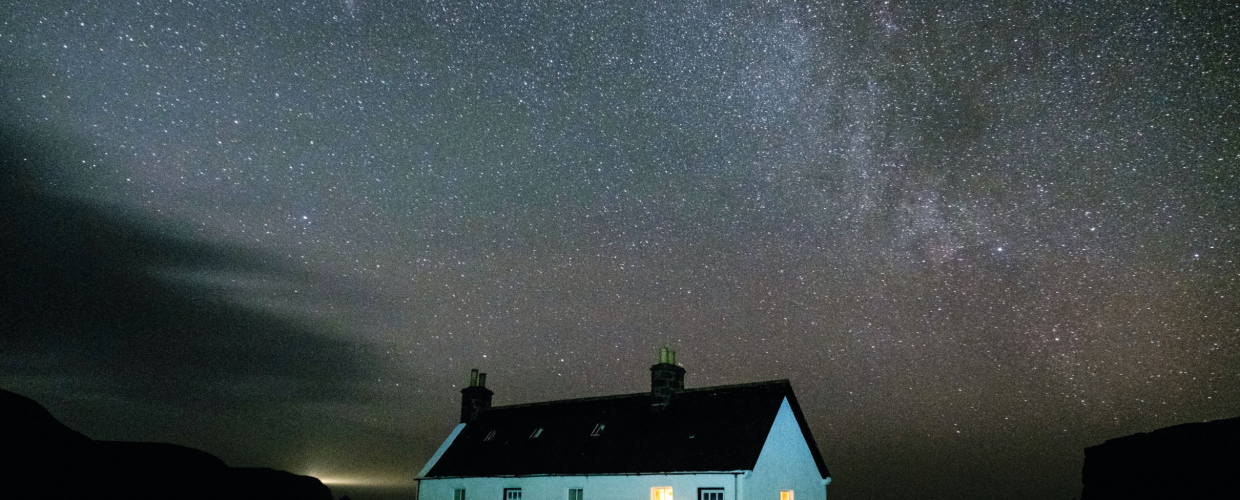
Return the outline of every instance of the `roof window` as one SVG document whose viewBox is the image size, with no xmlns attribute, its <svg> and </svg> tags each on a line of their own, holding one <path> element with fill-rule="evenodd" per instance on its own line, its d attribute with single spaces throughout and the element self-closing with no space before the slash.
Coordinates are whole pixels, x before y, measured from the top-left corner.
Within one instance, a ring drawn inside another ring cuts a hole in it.
<svg viewBox="0 0 1240 500">
<path fill-rule="evenodd" d="M 544 429 L 541 427 L 539 427 L 532 432 L 530 436 L 531 439 L 536 438 L 540 436 Z"/>
<path fill-rule="evenodd" d="M 495 436 L 497 432 L 496 430 L 492 430 L 485 436 L 484 441 L 491 441 Z"/>
<path fill-rule="evenodd" d="M 603 432 L 605 428 L 605 423 L 598 423 L 594 428 L 590 434 L 590 436 L 600 436 Z"/>
</svg>

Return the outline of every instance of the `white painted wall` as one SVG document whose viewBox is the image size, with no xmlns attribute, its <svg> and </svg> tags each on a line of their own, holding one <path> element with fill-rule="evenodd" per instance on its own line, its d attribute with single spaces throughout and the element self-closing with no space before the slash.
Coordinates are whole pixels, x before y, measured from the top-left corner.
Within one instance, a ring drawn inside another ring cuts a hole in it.
<svg viewBox="0 0 1240 500">
<path fill-rule="evenodd" d="M 569 488 L 583 488 L 584 500 L 650 500 L 651 487 L 672 486 L 674 500 L 697 500 L 698 487 L 721 487 L 725 489 L 725 500 L 736 500 L 734 475 L 729 473 L 711 474 L 643 475 L 611 476 L 541 476 L 510 478 L 423 479 L 419 486 L 419 500 L 453 500 L 454 489 L 462 488 L 466 489 L 466 500 L 503 500 L 503 489 L 508 488 L 522 488 L 522 500 L 567 500 Z"/>
<path fill-rule="evenodd" d="M 742 480 L 742 496 L 739 500 L 780 500 L 780 490 L 794 490 L 794 500 L 826 500 L 826 489 L 810 450 L 786 398 L 782 403 L 763 448 L 751 474 Z"/>
</svg>

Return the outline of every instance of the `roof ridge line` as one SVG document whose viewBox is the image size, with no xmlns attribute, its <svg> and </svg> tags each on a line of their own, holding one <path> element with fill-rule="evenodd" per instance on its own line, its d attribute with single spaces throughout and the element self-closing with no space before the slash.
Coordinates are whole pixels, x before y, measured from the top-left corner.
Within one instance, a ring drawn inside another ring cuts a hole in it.
<svg viewBox="0 0 1240 500">
<path fill-rule="evenodd" d="M 599 401 L 644 396 L 649 396 L 650 392 L 639 392 L 626 394 L 565 399 L 546 401 L 493 406 L 484 411 L 504 409 L 510 409 L 557 404 L 575 402 Z M 682 393 L 750 387 L 768 385 L 790 384 L 789 378 L 765 381 L 734 384 L 677 390 L 676 393 Z"/>
<path fill-rule="evenodd" d="M 786 384 L 790 385 L 790 379 L 777 379 L 767 381 L 743 383 L 687 389 L 682 389 L 675 392 L 680 393 L 714 390 L 738 388 L 768 385 L 777 385 Z"/>
<path fill-rule="evenodd" d="M 484 411 L 500 409 L 508 409 L 535 406 L 549 405 L 554 404 L 572 402 L 597 401 L 640 396 L 648 396 L 650 392 L 635 393 L 604 396 L 597 396 L 546 401 L 493 406 Z"/>
</svg>

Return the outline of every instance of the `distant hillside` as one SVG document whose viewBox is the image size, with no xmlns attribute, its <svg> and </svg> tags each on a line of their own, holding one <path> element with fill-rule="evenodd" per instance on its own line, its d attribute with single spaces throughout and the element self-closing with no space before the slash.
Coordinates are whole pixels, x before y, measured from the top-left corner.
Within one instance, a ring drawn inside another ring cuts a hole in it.
<svg viewBox="0 0 1240 500">
<path fill-rule="evenodd" d="M 0 497 L 17 499 L 30 498 L 70 499 L 108 497 L 135 499 L 166 499 L 173 498 L 195 500 L 235 499 L 254 500 L 333 500 L 331 491 L 316 478 L 265 468 L 229 468 L 221 459 L 203 451 L 173 444 L 133 442 L 95 441 L 65 426 L 34 400 L 0 389 L 0 477 Z"/>
<path fill-rule="evenodd" d="M 1193 498 L 1240 498 L 1240 487 L 1235 479 L 1240 467 L 1240 417 L 1215 421 L 1183 424 L 1108 440 L 1102 444 L 1085 449 L 1082 500 Z"/>
</svg>

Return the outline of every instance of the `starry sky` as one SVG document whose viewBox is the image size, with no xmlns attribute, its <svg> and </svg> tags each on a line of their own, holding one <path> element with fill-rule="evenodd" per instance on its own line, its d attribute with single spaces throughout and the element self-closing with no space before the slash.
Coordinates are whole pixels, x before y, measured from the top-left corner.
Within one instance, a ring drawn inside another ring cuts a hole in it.
<svg viewBox="0 0 1240 500">
<path fill-rule="evenodd" d="M 496 405 L 646 391 L 657 346 L 674 346 L 690 387 L 790 378 L 833 475 L 832 498 L 1072 498 L 1079 495 L 1083 448 L 1132 432 L 1240 415 L 1240 4 L 1218 2 L 642 1 L 345 1 L 64 0 L 0 5 L 1 232 L 0 387 L 37 399 L 68 425 L 96 439 L 168 441 L 204 449 L 232 465 L 276 467 L 324 478 L 330 485 L 406 486 L 457 421 L 460 389 L 474 366 L 488 373 Z"/>
</svg>

